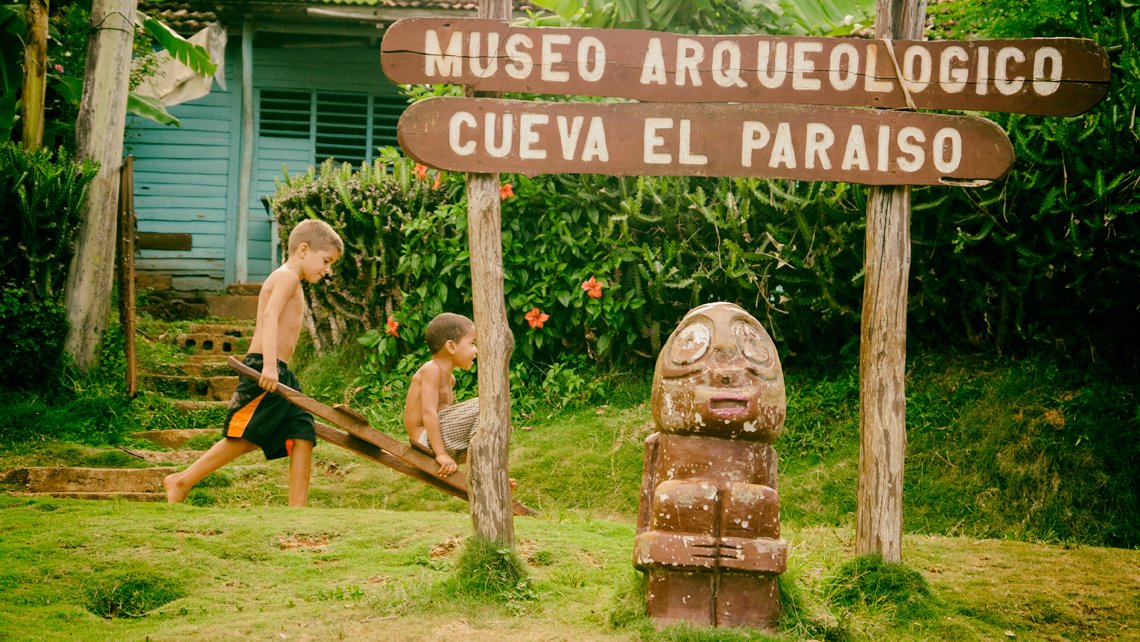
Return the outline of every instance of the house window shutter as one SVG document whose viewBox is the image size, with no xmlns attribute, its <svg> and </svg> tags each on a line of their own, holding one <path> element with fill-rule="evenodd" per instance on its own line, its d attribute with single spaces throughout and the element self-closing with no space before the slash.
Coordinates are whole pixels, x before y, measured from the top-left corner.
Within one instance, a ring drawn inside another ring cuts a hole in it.
<svg viewBox="0 0 1140 642">
<path fill-rule="evenodd" d="M 260 95 L 259 136 L 309 139 L 311 135 L 311 123 L 312 101 L 310 92 L 262 90 Z"/>
<path fill-rule="evenodd" d="M 318 162 L 330 157 L 340 162 L 345 162 L 357 165 L 371 158 L 369 146 L 369 112 L 368 108 L 369 96 L 361 94 L 344 94 L 320 92 L 317 94 L 316 137 L 316 156 Z"/>
<path fill-rule="evenodd" d="M 405 97 L 397 93 L 376 95 L 309 91 L 262 89 L 260 93 L 258 108 L 258 132 L 260 137 L 305 139 L 310 141 L 314 154 L 311 163 L 318 164 L 329 158 L 355 165 L 374 160 L 378 146 L 398 146 L 396 130 L 399 117 L 407 106 Z"/>
</svg>

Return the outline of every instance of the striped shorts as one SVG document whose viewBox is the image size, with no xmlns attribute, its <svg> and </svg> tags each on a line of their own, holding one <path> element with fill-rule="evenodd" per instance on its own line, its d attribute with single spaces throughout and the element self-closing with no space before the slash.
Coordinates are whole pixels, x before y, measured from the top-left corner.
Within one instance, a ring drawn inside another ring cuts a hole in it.
<svg viewBox="0 0 1140 642">
<path fill-rule="evenodd" d="M 438 415 L 441 433 L 445 449 L 450 456 L 454 457 L 467 451 L 476 428 L 479 410 L 478 396 L 460 403 L 449 406 L 439 411 Z M 419 443 L 431 449 L 427 431 L 425 430 L 420 434 Z"/>
</svg>

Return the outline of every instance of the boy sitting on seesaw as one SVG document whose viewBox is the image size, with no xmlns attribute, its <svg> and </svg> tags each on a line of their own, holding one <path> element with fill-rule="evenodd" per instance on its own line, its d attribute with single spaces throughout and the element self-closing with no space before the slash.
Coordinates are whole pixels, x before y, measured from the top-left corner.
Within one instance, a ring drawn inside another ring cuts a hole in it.
<svg viewBox="0 0 1140 642">
<path fill-rule="evenodd" d="M 454 391 L 455 379 L 452 372 L 455 368 L 470 369 L 477 355 L 474 322 L 461 314 L 443 313 L 431 319 L 425 330 L 425 339 L 433 357 L 412 376 L 405 404 L 405 425 L 409 438 L 413 443 L 430 449 L 440 467 L 437 475 L 445 477 L 457 471 L 456 458 L 466 453 L 478 418 L 478 396 L 456 405 Z"/>
<path fill-rule="evenodd" d="M 312 452 L 316 438 L 313 417 L 274 392 L 279 382 L 297 390 L 301 389 L 296 377 L 286 366 L 296 346 L 302 322 L 304 305 L 302 281 L 315 283 L 332 273 L 331 266 L 344 254 L 343 242 L 332 227 L 323 221 L 310 219 L 297 224 L 288 237 L 288 260 L 265 280 L 259 293 L 257 319 L 249 350 L 243 361 L 248 366 L 262 373 L 258 381 L 242 376 L 230 402 L 220 440 L 184 471 L 167 476 L 163 482 L 169 503 L 184 502 L 190 489 L 207 475 L 240 456 L 261 447 L 268 461 L 290 455 L 289 506 L 304 506 L 307 500 Z"/>
</svg>

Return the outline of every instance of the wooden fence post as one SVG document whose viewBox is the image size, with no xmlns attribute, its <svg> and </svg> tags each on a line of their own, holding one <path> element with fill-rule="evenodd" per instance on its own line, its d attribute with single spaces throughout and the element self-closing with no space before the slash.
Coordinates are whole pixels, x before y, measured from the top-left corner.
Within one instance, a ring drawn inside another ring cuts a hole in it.
<svg viewBox="0 0 1140 642">
<path fill-rule="evenodd" d="M 906 440 L 905 364 L 906 360 L 906 313 L 910 257 L 910 187 L 870 187 L 867 210 L 865 255 L 865 281 L 861 323 L 860 364 L 860 436 L 856 531 L 856 554 L 880 553 L 887 562 L 901 562 L 902 493 Z M 923 40 L 926 0 L 877 0 L 876 38 Z"/>
<path fill-rule="evenodd" d="M 509 364 L 513 346 L 513 337 L 509 329 L 505 308 L 499 174 L 467 173 L 468 226 L 474 313 L 479 351 L 478 382 L 480 405 L 477 430 L 471 442 L 469 451 L 470 471 L 469 479 L 470 507 L 475 534 L 512 548 L 514 539 L 511 494 L 507 476 L 510 418 Z M 509 21 L 511 14 L 510 0 L 480 0 L 478 16 L 482 18 Z"/>
</svg>

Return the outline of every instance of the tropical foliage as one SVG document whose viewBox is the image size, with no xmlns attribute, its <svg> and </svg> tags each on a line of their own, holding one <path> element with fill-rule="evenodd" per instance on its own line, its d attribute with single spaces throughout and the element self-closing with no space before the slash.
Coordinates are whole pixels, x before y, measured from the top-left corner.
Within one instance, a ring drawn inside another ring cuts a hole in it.
<svg viewBox="0 0 1140 642">
<path fill-rule="evenodd" d="M 44 144 L 48 146 L 72 146 L 72 130 L 81 98 L 89 28 L 90 0 L 52 5 L 52 13 L 49 19 L 46 123 Z M 26 3 L 0 3 L 0 132 L 0 140 L 10 140 L 18 119 L 23 70 Z M 135 69 L 131 83 L 132 89 L 147 71 L 146 60 L 158 49 L 165 50 L 200 75 L 211 75 L 216 68 L 205 49 L 187 41 L 163 23 L 141 12 L 136 12 Z M 178 121 L 158 101 L 132 92 L 128 95 L 128 111 L 163 124 L 177 125 Z"/>
</svg>

